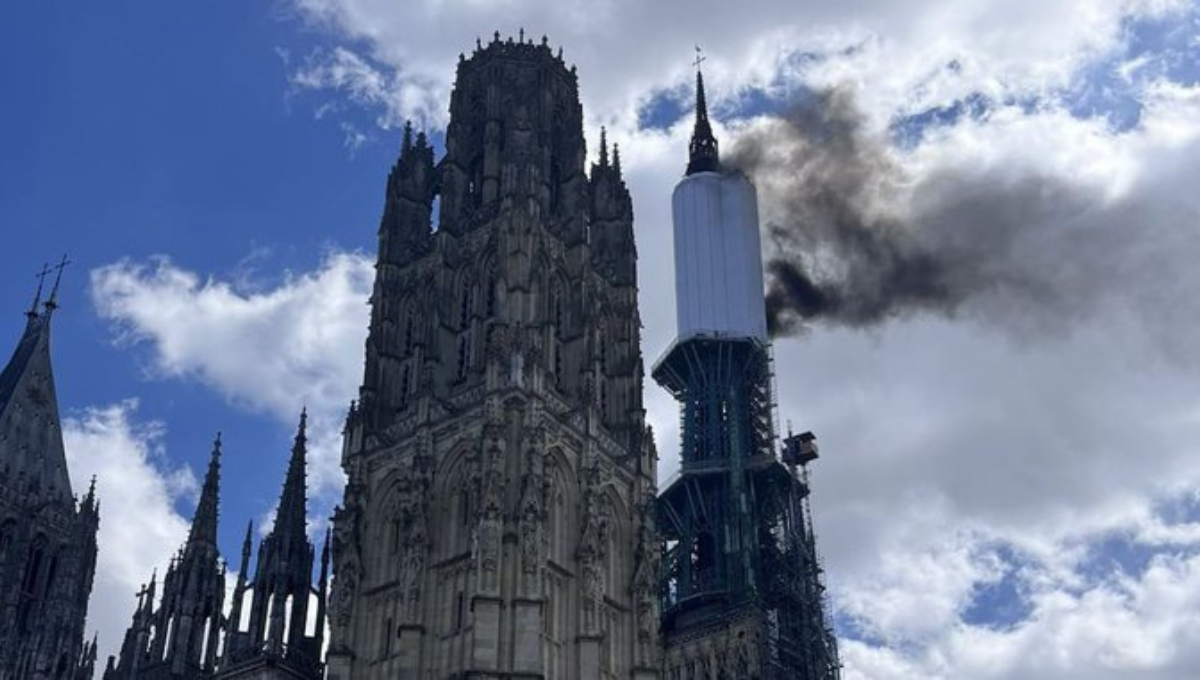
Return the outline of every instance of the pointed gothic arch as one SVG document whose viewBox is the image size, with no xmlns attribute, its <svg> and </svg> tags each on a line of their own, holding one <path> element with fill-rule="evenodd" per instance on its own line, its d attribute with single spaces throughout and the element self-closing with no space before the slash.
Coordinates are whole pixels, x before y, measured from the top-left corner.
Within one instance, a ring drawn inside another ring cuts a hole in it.
<svg viewBox="0 0 1200 680">
<path fill-rule="evenodd" d="M 553 446 L 545 453 L 544 461 L 546 527 L 547 531 L 548 557 L 559 565 L 565 567 L 573 562 L 577 543 L 578 509 L 577 476 L 570 461 L 559 446 Z"/>
<path fill-rule="evenodd" d="M 478 498 L 477 482 L 473 469 L 474 457 L 469 445 L 461 444 L 442 460 L 434 476 L 431 502 L 433 512 L 452 519 L 446 525 L 450 531 L 436 532 L 431 537 L 433 554 L 443 559 L 457 555 L 470 550 L 474 527 L 474 514 L 477 508 Z"/>
<path fill-rule="evenodd" d="M 632 555 L 630 551 L 632 543 L 629 509 L 621 493 L 614 484 L 608 483 L 602 489 L 600 495 L 602 512 L 606 519 L 607 529 L 605 552 L 605 588 L 606 596 L 614 601 L 627 602 L 629 598 L 628 583 L 631 576 L 627 568 L 632 562 Z"/>
</svg>

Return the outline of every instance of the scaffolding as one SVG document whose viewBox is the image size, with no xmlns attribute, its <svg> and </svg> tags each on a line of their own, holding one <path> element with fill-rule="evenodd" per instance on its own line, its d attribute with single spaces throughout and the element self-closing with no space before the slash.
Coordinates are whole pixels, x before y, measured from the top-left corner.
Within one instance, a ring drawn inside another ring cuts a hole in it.
<svg viewBox="0 0 1200 680">
<path fill-rule="evenodd" d="M 694 337 L 674 345 L 654 368 L 653 377 L 681 403 L 681 472 L 663 489 L 658 502 L 660 530 L 666 542 L 661 585 L 661 623 L 668 650 L 679 641 L 720 634 L 738 621 L 752 621 L 762 633 L 755 657 L 761 662 L 749 676 L 765 680 L 838 680 L 840 673 L 836 640 L 829 625 L 828 600 L 817 553 L 808 498 L 807 464 L 816 458 L 816 438 L 809 432 L 779 440 L 770 345 L 752 338 Z"/>
</svg>

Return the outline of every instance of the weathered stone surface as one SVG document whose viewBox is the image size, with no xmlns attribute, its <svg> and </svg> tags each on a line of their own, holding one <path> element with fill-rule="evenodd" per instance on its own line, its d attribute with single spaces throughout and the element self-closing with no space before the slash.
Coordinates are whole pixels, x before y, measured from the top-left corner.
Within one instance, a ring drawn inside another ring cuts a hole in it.
<svg viewBox="0 0 1200 680">
<path fill-rule="evenodd" d="M 84 643 L 84 626 L 96 561 L 99 512 L 93 486 L 79 503 L 73 495 L 67 469 L 50 354 L 50 332 L 54 295 L 39 314 L 36 301 L 14 354 L 0 375 L 0 680 L 90 677 L 95 659 L 95 645 Z"/>
<path fill-rule="evenodd" d="M 636 605 L 635 558 L 646 553 L 637 512 L 654 493 L 655 454 L 644 420 L 632 207 L 616 158 L 605 153 L 586 175 L 582 117 L 575 76 L 545 45 L 497 39 L 460 61 L 443 159 L 436 162 L 425 138 L 406 129 L 400 156 L 388 181 L 363 385 L 347 421 L 343 462 L 349 481 L 335 524 L 333 612 L 328 663 L 330 678 L 626 678 L 657 663 L 657 619 L 653 609 Z M 435 197 L 441 207 L 433 230 Z"/>
</svg>

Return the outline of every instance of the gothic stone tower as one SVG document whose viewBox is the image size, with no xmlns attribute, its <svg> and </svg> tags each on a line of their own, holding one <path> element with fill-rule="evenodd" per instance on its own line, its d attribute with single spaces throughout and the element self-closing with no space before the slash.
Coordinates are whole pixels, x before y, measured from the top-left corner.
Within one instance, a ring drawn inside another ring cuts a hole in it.
<svg viewBox="0 0 1200 680">
<path fill-rule="evenodd" d="M 37 680 L 90 677 L 95 648 L 84 644 L 83 632 L 96 561 L 99 508 L 93 486 L 78 504 L 73 495 L 67 469 L 50 354 L 51 319 L 56 306 L 54 292 L 39 314 L 40 287 L 16 350 L 0 376 L 0 680 Z"/>
<path fill-rule="evenodd" d="M 223 627 L 223 600 L 225 593 L 225 570 L 217 544 L 218 502 L 221 444 L 219 435 L 213 449 L 201 493 L 186 542 L 171 562 L 162 584 L 162 597 L 156 608 L 157 578 L 139 594 L 139 601 L 131 626 L 126 632 L 118 657 L 110 656 L 103 680 L 154 680 L 211 678 L 216 665 L 218 647 Z"/>
<path fill-rule="evenodd" d="M 585 148 L 576 76 L 546 45 L 498 36 L 459 61 L 443 158 L 436 163 L 429 141 L 406 128 L 399 159 L 388 177 L 363 384 L 346 422 L 343 462 L 349 481 L 334 523 L 329 679 L 466 678 L 580 679 L 657 677 L 657 544 L 653 524 L 655 454 L 642 407 L 642 372 L 631 203 L 615 148 L 611 160 L 603 140 L 599 162 L 584 174 Z"/>
<path fill-rule="evenodd" d="M 314 547 L 306 535 L 306 494 L 307 414 L 302 412 L 272 531 L 261 541 L 254 577 L 248 581 L 251 533 L 248 526 L 236 588 L 233 592 L 224 652 L 217 678 L 247 680 L 319 680 L 324 673 L 320 658 L 324 639 L 328 559 L 328 539 L 322 556 L 319 586 L 313 589 Z M 309 606 L 315 606 L 315 616 L 309 617 Z M 249 607 L 244 606 L 247 593 L 250 597 Z"/>
<path fill-rule="evenodd" d="M 103 680 L 243 680 L 320 680 L 323 670 L 320 660 L 324 629 L 329 541 L 323 554 L 320 584 L 315 590 L 311 585 L 314 550 L 306 535 L 306 491 L 305 486 L 306 416 L 302 414 L 273 528 L 261 544 L 254 579 L 248 579 L 252 532 L 248 529 L 228 617 L 223 613 L 227 571 L 217 546 L 218 500 L 221 447 L 219 435 L 213 451 L 201 495 L 186 543 L 172 562 L 162 583 L 162 600 L 157 600 L 157 577 L 138 594 L 139 601 L 118 656 L 109 658 Z M 311 601 L 315 600 L 316 617 L 308 616 Z M 251 606 L 244 606 L 248 594 Z"/>
<path fill-rule="evenodd" d="M 662 628 L 665 639 L 665 676 L 672 680 L 746 679 L 751 680 L 836 680 L 839 670 L 836 643 L 826 623 L 824 594 L 808 505 L 807 464 L 817 457 L 811 433 L 786 438 L 782 458 L 777 454 L 773 424 L 772 373 L 765 319 L 757 203 L 754 187 L 742 173 L 723 171 L 707 114 L 702 79 L 698 72 L 696 119 L 686 174 L 673 193 L 678 336 L 652 374 L 682 405 L 681 472 L 659 498 L 662 533 L 667 541 L 663 575 Z"/>
</svg>

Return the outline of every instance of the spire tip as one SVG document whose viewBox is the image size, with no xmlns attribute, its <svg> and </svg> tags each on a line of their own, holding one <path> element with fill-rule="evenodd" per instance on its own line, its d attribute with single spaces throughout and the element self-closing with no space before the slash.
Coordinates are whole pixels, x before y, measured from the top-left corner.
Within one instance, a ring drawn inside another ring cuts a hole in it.
<svg viewBox="0 0 1200 680">
<path fill-rule="evenodd" d="M 696 46 L 697 57 L 694 63 L 696 68 L 696 97 L 695 124 L 689 147 L 689 160 L 685 174 L 689 175 L 697 172 L 718 171 L 720 167 L 717 141 L 713 134 L 709 120 L 702 72 L 700 66 L 705 59 L 700 48 Z"/>
<path fill-rule="evenodd" d="M 59 264 L 54 268 L 57 271 L 54 285 L 47 301 L 44 305 L 48 313 L 52 313 L 58 307 L 57 300 L 58 291 L 61 283 L 63 271 L 68 265 L 73 263 L 65 253 L 61 259 Z"/>
</svg>

